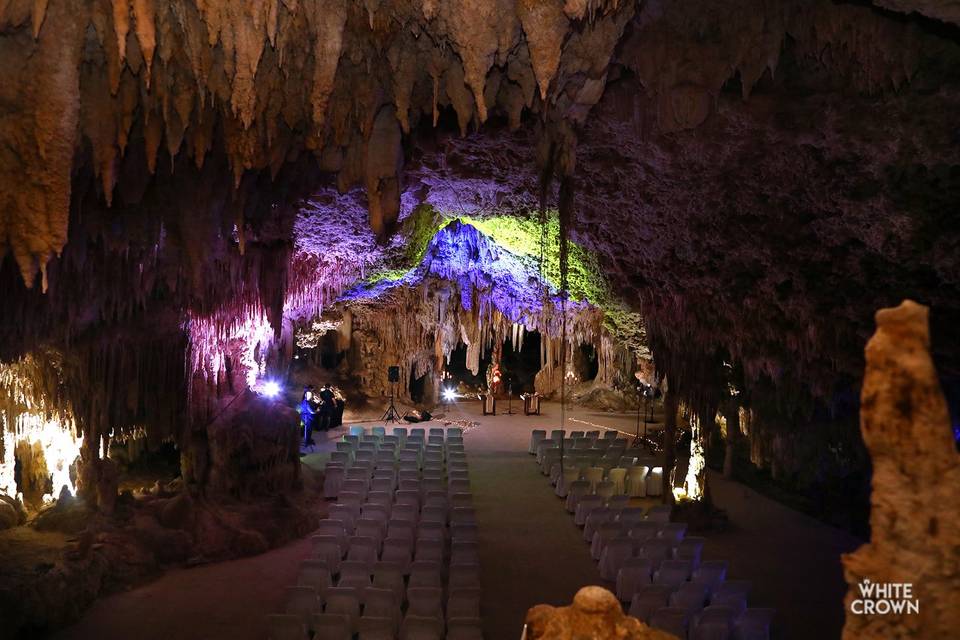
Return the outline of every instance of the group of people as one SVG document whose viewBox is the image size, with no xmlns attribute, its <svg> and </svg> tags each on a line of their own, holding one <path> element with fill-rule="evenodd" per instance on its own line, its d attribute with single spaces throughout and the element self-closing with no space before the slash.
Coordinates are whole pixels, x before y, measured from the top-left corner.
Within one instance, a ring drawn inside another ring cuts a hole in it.
<svg viewBox="0 0 960 640">
<path fill-rule="evenodd" d="M 313 444 L 312 435 L 314 430 L 326 431 L 331 428 L 336 409 L 336 399 L 333 391 L 329 384 L 324 384 L 318 393 L 314 393 L 314 385 L 305 386 L 303 397 L 299 407 L 303 429 L 303 441 L 305 447 Z"/>
</svg>

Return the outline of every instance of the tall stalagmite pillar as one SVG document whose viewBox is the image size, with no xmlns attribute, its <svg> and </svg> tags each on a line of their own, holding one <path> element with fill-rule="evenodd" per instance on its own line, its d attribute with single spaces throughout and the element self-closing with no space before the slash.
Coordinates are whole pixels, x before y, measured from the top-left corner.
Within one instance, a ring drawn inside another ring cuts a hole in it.
<svg viewBox="0 0 960 640">
<path fill-rule="evenodd" d="M 932 639 L 956 637 L 960 624 L 960 607 L 956 606 L 960 583 L 960 461 L 951 432 L 949 415 L 929 351 L 928 308 L 906 300 L 899 307 L 881 310 L 876 314 L 877 330 L 866 346 L 866 369 L 861 398 L 861 433 L 872 458 L 871 541 L 843 559 L 846 579 L 850 586 L 846 599 L 846 620 L 843 639 L 919 638 Z M 920 610 L 915 613 L 864 615 L 871 606 L 878 611 L 902 600 L 915 600 Z M 913 593 L 905 597 L 901 588 L 887 586 L 909 584 Z"/>
<path fill-rule="evenodd" d="M 735 400 L 731 399 L 723 403 L 721 410 L 726 421 L 725 447 L 723 469 L 723 477 L 730 479 L 733 477 L 733 466 L 735 449 L 739 438 L 741 435 L 741 429 L 739 415 L 739 407 Z"/>
</svg>

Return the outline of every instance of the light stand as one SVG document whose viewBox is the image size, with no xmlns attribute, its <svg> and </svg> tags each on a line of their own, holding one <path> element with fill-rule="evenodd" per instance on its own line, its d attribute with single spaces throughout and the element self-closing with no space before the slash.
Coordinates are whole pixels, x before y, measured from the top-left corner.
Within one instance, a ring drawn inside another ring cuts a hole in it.
<svg viewBox="0 0 960 640">
<path fill-rule="evenodd" d="M 648 416 L 650 415 L 648 411 L 650 403 L 650 399 L 649 386 L 644 392 L 644 437 L 646 440 L 647 434 L 647 426 L 651 420 Z"/>
<path fill-rule="evenodd" d="M 631 446 L 636 447 L 640 444 L 641 440 L 640 434 L 641 414 L 641 410 L 640 395 L 642 394 L 641 387 L 637 386 L 638 396 L 638 400 L 637 413 L 636 426 L 635 437 L 633 442 Z"/>
<path fill-rule="evenodd" d="M 508 376 L 508 409 L 505 415 L 512 415 L 512 376 Z"/>
<path fill-rule="evenodd" d="M 386 423 L 393 422 L 397 423 L 401 421 L 401 417 L 394 404 L 395 388 L 396 384 L 394 381 L 391 385 L 391 391 L 389 399 L 389 406 L 380 420 Z"/>
<path fill-rule="evenodd" d="M 649 411 L 649 401 L 652 394 L 652 386 L 641 383 L 638 387 L 638 393 L 643 396 L 644 401 L 643 406 L 643 434 L 642 439 L 640 434 L 641 414 L 641 404 L 638 396 L 637 417 L 635 437 L 632 446 L 636 447 L 647 441 L 647 424 L 653 420 L 648 419 Z"/>
</svg>

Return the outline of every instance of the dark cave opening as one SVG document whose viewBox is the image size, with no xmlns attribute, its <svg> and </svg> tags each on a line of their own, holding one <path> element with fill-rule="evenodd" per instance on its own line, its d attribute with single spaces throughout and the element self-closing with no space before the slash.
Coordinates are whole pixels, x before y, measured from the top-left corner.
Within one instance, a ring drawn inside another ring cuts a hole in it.
<svg viewBox="0 0 960 640">
<path fill-rule="evenodd" d="M 139 489 L 150 486 L 157 482 L 166 483 L 181 475 L 181 452 L 173 440 L 166 440 L 158 444 L 150 444 L 146 438 L 138 438 L 130 437 L 121 442 L 115 441 L 111 442 L 109 455 L 111 459 L 118 464 L 123 473 L 121 488 Z"/>
<path fill-rule="evenodd" d="M 477 392 L 486 387 L 486 374 L 487 368 L 492 361 L 491 353 L 482 353 L 479 362 L 478 372 L 474 374 L 467 367 L 467 346 L 461 343 L 451 353 L 446 368 L 452 386 L 466 392 Z"/>
<path fill-rule="evenodd" d="M 505 340 L 503 348 L 501 366 L 504 377 L 504 391 L 508 390 L 508 384 L 512 384 L 512 393 L 516 395 L 533 391 L 535 377 L 540 368 L 541 333 L 537 331 L 526 331 L 523 337 L 521 349 L 516 351 L 512 339 Z"/>
<path fill-rule="evenodd" d="M 597 351 L 593 344 L 585 343 L 581 343 L 574 352 L 574 372 L 577 378 L 576 381 L 581 383 L 591 381 L 595 379 L 599 371 L 599 363 Z"/>
<path fill-rule="evenodd" d="M 416 365 L 411 365 L 409 376 L 408 391 L 413 402 L 418 404 L 424 402 L 427 384 L 429 377 L 426 373 L 418 377 L 415 375 L 416 369 Z"/>
<path fill-rule="evenodd" d="M 332 330 L 326 332 L 321 339 L 318 346 L 319 356 L 319 365 L 325 369 L 335 369 L 343 358 L 343 354 L 338 350 L 338 336 L 337 332 Z"/>
<path fill-rule="evenodd" d="M 541 333 L 535 330 L 525 332 L 520 351 L 515 350 L 512 339 L 505 340 L 502 346 L 499 364 L 502 376 L 501 393 L 511 392 L 516 395 L 533 391 L 535 378 L 540 368 Z M 453 386 L 458 387 L 462 385 L 471 391 L 478 391 L 486 387 L 486 370 L 493 361 L 492 353 L 488 351 L 481 356 L 478 374 L 474 374 L 466 368 L 467 346 L 460 343 L 451 354 L 446 370 Z"/>
</svg>

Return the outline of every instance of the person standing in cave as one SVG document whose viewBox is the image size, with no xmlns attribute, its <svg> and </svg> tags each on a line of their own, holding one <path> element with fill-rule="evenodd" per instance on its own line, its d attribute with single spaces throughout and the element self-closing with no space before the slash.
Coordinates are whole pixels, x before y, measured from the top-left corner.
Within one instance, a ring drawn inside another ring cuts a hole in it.
<svg viewBox="0 0 960 640">
<path fill-rule="evenodd" d="M 332 418 L 335 411 L 335 397 L 328 383 L 325 383 L 318 394 L 320 405 L 319 409 L 320 421 L 319 428 L 325 432 L 331 428 Z"/>
<path fill-rule="evenodd" d="M 303 397 L 299 407 L 303 426 L 303 446 L 306 447 L 313 445 L 312 435 L 318 411 L 316 400 L 313 393 L 313 385 L 305 386 Z"/>
</svg>

